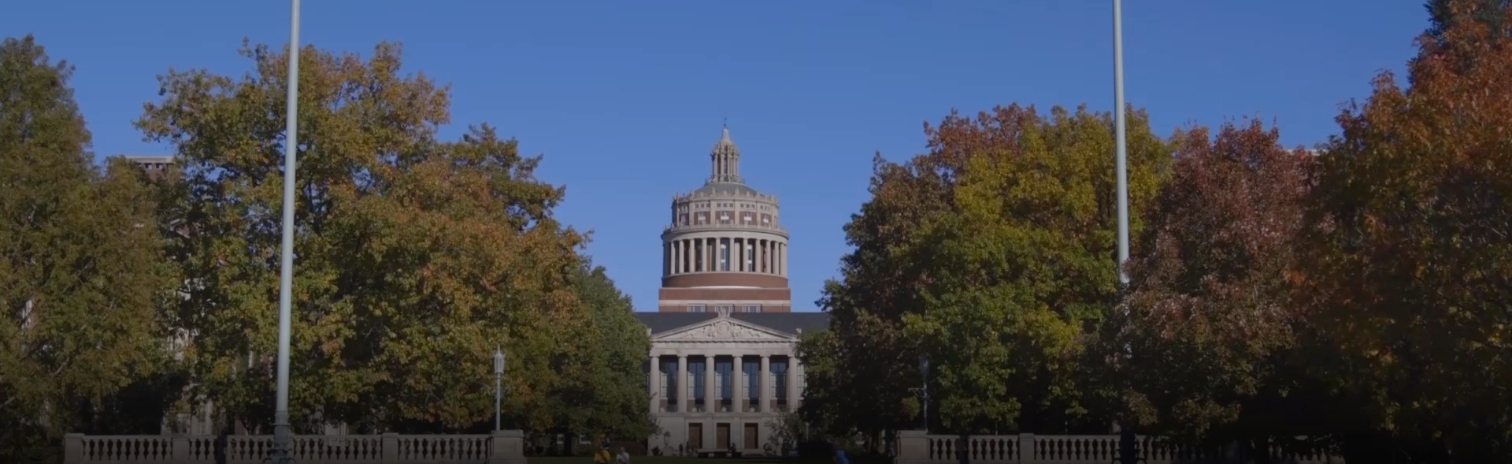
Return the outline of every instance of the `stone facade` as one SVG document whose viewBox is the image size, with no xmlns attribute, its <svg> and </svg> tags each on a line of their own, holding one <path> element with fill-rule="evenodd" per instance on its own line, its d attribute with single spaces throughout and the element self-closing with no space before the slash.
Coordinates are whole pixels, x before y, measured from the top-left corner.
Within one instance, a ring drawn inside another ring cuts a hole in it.
<svg viewBox="0 0 1512 464">
<path fill-rule="evenodd" d="M 792 306 L 787 272 L 788 233 L 780 224 L 779 202 L 775 196 L 764 194 L 746 185 L 740 174 L 740 153 L 726 128 L 710 153 L 711 173 L 704 186 L 689 193 L 676 195 L 672 200 L 671 222 L 662 233 L 662 284 L 659 293 L 659 312 L 713 312 L 721 309 L 732 312 L 789 312 Z"/>
<path fill-rule="evenodd" d="M 803 368 L 797 357 L 797 343 L 804 330 L 823 330 L 829 322 L 826 313 L 747 313 L 719 310 L 712 313 L 646 312 L 636 313 L 652 337 L 652 350 L 645 368 L 651 412 L 661 431 L 648 439 L 648 448 L 659 448 L 665 455 L 698 451 L 724 451 L 732 447 L 743 453 L 778 452 L 781 448 L 773 428 L 780 415 L 801 405 L 804 383 Z"/>
</svg>

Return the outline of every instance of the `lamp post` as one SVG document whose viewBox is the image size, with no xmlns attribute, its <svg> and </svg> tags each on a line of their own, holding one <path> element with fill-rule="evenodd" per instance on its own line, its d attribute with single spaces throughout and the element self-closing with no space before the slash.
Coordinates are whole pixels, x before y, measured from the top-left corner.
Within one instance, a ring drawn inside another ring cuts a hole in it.
<svg viewBox="0 0 1512 464">
<path fill-rule="evenodd" d="M 496 351 L 493 356 L 493 366 L 496 379 L 496 406 L 495 429 L 496 431 L 501 429 L 501 412 L 502 390 L 502 378 L 505 368 L 506 359 L 504 353 L 496 347 Z"/>
<path fill-rule="evenodd" d="M 278 333 L 275 410 L 274 415 L 274 449 L 269 461 L 273 464 L 287 464 L 293 462 L 288 409 L 290 339 L 291 335 L 291 305 L 293 260 L 296 153 L 298 148 L 297 129 L 300 0 L 292 0 L 291 31 L 289 51 L 289 69 L 287 90 L 286 137 L 284 156 L 280 285 L 278 320 Z"/>
</svg>

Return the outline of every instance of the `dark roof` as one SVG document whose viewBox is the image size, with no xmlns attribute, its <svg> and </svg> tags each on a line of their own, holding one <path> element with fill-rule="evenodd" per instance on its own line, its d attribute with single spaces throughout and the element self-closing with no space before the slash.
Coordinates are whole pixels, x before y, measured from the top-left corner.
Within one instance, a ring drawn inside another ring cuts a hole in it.
<svg viewBox="0 0 1512 464">
<path fill-rule="evenodd" d="M 758 191 L 742 183 L 716 182 L 710 182 L 694 191 L 700 193 L 723 193 L 746 194 L 757 194 Z"/>
<path fill-rule="evenodd" d="M 829 314 L 821 312 L 804 312 L 740 313 L 731 313 L 732 318 L 789 334 L 796 334 L 799 329 L 810 331 L 822 330 L 828 328 Z M 719 316 L 717 312 L 692 313 L 680 312 L 635 312 L 636 317 L 647 327 L 651 329 L 653 335 L 711 320 Z"/>
</svg>

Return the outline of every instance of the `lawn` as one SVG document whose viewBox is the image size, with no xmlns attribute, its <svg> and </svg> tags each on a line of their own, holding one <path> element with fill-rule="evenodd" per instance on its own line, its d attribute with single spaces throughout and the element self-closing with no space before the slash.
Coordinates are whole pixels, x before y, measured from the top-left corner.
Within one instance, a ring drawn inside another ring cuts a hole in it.
<svg viewBox="0 0 1512 464">
<path fill-rule="evenodd" d="M 635 456 L 631 458 L 631 464 L 830 464 L 831 460 L 823 458 L 795 458 L 785 459 L 777 457 L 757 456 L 741 458 L 705 458 L 666 456 Z M 592 456 L 561 457 L 557 456 L 537 456 L 527 458 L 528 464 L 592 464 Z M 852 457 L 852 464 L 859 464 L 886 463 L 886 458 L 864 457 L 860 459 Z"/>
<path fill-rule="evenodd" d="M 784 459 L 775 457 L 716 458 L 705 458 L 666 456 L 635 456 L 631 458 L 631 464 L 806 464 L 815 460 Z M 537 456 L 527 458 L 528 464 L 592 464 L 592 456 L 573 456 L 569 457 L 551 456 Z"/>
</svg>

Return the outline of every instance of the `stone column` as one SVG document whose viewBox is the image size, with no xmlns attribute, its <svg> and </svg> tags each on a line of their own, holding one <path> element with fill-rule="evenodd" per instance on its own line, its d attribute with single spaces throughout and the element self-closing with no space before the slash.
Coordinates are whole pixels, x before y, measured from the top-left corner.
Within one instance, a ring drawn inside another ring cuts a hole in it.
<svg viewBox="0 0 1512 464">
<path fill-rule="evenodd" d="M 788 275 L 788 244 L 784 243 L 782 246 L 781 254 L 782 266 L 782 273 L 784 276 Z"/>
<path fill-rule="evenodd" d="M 776 274 L 775 269 L 775 265 L 776 261 L 774 256 L 775 242 L 768 240 L 763 243 L 763 272 L 770 274 Z"/>
<path fill-rule="evenodd" d="M 705 370 L 704 374 L 705 378 L 704 392 L 705 402 L 705 412 L 715 412 L 715 398 L 717 392 L 715 388 L 715 371 L 714 354 L 705 355 Z"/>
<path fill-rule="evenodd" d="M 744 404 L 746 402 L 744 389 L 746 390 L 744 375 L 743 359 L 741 355 L 734 355 L 733 360 L 732 384 L 731 393 L 734 412 L 741 413 L 746 411 Z"/>
<path fill-rule="evenodd" d="M 661 385 L 660 355 L 653 355 L 650 360 L 648 393 L 651 399 L 651 410 L 653 413 L 661 411 L 661 402 L 665 400 L 665 393 L 662 392 Z"/>
<path fill-rule="evenodd" d="M 788 362 L 786 374 L 786 392 L 788 409 L 791 411 L 797 409 L 800 392 L 798 385 L 798 378 L 799 361 L 796 355 L 790 354 L 788 357 Z"/>
<path fill-rule="evenodd" d="M 688 412 L 691 401 L 687 394 L 690 390 L 687 385 L 686 381 L 688 377 L 687 362 L 687 356 L 684 354 L 678 354 L 678 370 L 675 379 L 676 396 L 680 404 L 676 409 L 677 412 Z"/>
<path fill-rule="evenodd" d="M 715 254 L 716 245 L 713 238 L 703 238 L 699 240 L 704 250 L 704 259 L 705 263 L 704 268 L 705 272 L 711 272 L 716 270 L 715 265 L 717 261 Z"/>
<path fill-rule="evenodd" d="M 770 359 L 769 355 L 763 354 L 761 357 L 760 371 L 759 372 L 760 378 L 758 383 L 760 387 L 759 398 L 761 405 L 759 411 L 766 412 L 770 410 L 772 401 L 771 398 L 772 389 L 770 383 Z"/>
</svg>

